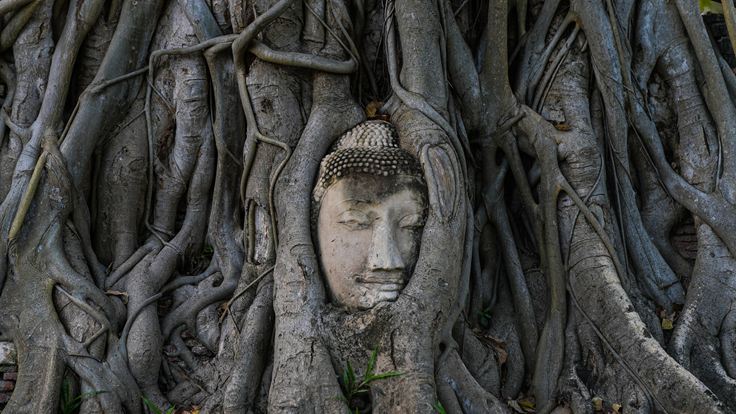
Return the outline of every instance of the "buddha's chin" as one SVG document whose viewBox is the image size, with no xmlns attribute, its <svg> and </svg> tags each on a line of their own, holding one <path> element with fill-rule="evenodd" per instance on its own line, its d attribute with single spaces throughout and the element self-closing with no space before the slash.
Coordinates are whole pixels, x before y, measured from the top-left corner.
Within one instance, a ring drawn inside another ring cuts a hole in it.
<svg viewBox="0 0 736 414">
<path fill-rule="evenodd" d="M 369 284 L 363 284 L 364 293 L 357 301 L 356 308 L 360 310 L 366 310 L 372 308 L 382 302 L 392 302 L 397 300 L 403 288 L 403 285 L 394 283 L 380 284 L 371 283 Z"/>
</svg>

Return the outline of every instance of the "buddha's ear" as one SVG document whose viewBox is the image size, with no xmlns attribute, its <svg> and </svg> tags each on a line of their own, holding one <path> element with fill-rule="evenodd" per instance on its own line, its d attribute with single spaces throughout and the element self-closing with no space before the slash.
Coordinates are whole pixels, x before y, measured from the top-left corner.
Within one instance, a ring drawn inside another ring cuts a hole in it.
<svg viewBox="0 0 736 414">
<path fill-rule="evenodd" d="M 432 211 L 439 217 L 442 222 L 452 219 L 456 212 L 459 201 L 460 190 L 460 185 L 458 164 L 452 148 L 447 144 L 441 144 L 439 145 L 427 145 L 422 148 L 420 159 L 426 177 L 430 206 Z"/>
<path fill-rule="evenodd" d="M 416 313 L 424 318 L 415 322 L 420 325 L 429 320 L 437 322 L 432 327 L 422 326 L 416 328 L 434 330 L 433 337 L 439 337 L 447 323 L 453 323 L 456 317 L 455 310 L 463 272 L 468 235 L 467 230 L 468 210 L 464 172 L 460 159 L 450 138 L 443 129 L 418 110 L 401 105 L 391 115 L 398 132 L 400 146 L 419 159 L 426 180 L 429 203 L 429 210 L 422 237 L 419 256 L 410 280 L 396 303 L 396 308 L 401 309 L 418 306 Z M 412 323 L 405 319 L 407 326 Z"/>
<path fill-rule="evenodd" d="M 405 105 L 400 105 L 393 113 L 392 118 L 398 131 L 400 146 L 416 157 L 420 162 L 426 179 L 431 210 L 439 219 L 443 223 L 450 221 L 458 214 L 460 201 L 465 190 L 463 173 L 458 156 L 450 139 L 443 129 L 418 110 L 410 108 Z"/>
</svg>

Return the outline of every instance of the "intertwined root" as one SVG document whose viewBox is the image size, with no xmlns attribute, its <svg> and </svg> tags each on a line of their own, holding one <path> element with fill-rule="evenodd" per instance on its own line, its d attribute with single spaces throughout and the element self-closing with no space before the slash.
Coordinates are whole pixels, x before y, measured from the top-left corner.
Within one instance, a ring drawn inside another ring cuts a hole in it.
<svg viewBox="0 0 736 414">
<path fill-rule="evenodd" d="M 694 2 L 653 0 L 637 2 L 547 1 L 527 7 L 526 1 L 447 1 L 343 2 L 279 0 L 251 4 L 240 0 L 204 2 L 0 0 L 0 79 L 4 101 L 0 121 L 0 229 L 0 333 L 15 342 L 19 353 L 19 377 L 8 412 L 56 412 L 66 378 L 85 398 L 81 412 L 142 412 L 142 397 L 160 407 L 202 405 L 204 412 L 283 411 L 344 412 L 340 377 L 346 366 L 365 367 L 376 348 L 376 371 L 401 373 L 370 384 L 369 400 L 375 412 L 425 412 L 442 405 L 447 412 L 508 412 L 507 402 L 534 394 L 537 412 L 549 412 L 562 402 L 577 412 L 591 412 L 600 397 L 606 409 L 620 402 L 625 412 L 724 412 L 736 409 L 736 322 L 734 281 L 736 164 L 733 148 L 735 76 L 716 59 Z M 311 180 L 334 138 L 366 118 L 362 107 L 381 108 L 381 115 L 397 125 L 403 146 L 421 161 L 428 182 L 430 203 L 419 265 L 399 300 L 356 315 L 329 306 L 310 234 Z M 673 249 L 669 233 L 692 215 L 697 231 L 697 256 L 693 264 Z M 506 48 L 519 45 L 518 58 Z"/>
</svg>

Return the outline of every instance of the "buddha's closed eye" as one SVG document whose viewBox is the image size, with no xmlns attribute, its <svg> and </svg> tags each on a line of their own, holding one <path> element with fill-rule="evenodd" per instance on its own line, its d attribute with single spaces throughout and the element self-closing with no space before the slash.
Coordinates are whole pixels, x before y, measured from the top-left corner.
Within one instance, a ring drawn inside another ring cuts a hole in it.
<svg viewBox="0 0 736 414">
<path fill-rule="evenodd" d="M 343 225 L 351 230 L 361 230 L 369 228 L 372 224 L 373 220 L 369 215 L 364 212 L 356 210 L 351 209 L 344 212 L 339 215 L 337 222 Z"/>
<path fill-rule="evenodd" d="M 399 221 L 399 225 L 402 229 L 406 229 L 415 230 L 423 227 L 424 223 L 424 219 L 423 214 L 419 213 L 410 214 L 405 216 Z"/>
</svg>

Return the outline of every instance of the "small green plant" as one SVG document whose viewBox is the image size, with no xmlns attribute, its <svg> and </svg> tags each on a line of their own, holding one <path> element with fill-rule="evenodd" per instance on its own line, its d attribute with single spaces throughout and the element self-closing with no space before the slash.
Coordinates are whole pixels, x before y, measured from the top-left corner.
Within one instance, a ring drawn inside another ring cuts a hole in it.
<svg viewBox="0 0 736 414">
<path fill-rule="evenodd" d="M 208 244 L 205 244 L 203 247 L 202 254 L 205 255 L 209 255 L 213 254 L 214 250 L 212 246 Z"/>
<path fill-rule="evenodd" d="M 376 361 L 377 361 L 378 347 L 372 351 L 372 353 L 366 367 L 365 374 L 360 378 L 357 377 L 349 361 L 343 372 L 341 388 L 343 392 L 341 399 L 345 401 L 353 413 L 359 414 L 365 408 L 364 398 L 368 393 L 370 389 L 370 384 L 376 381 L 402 375 L 399 371 L 390 371 L 382 373 L 375 373 Z"/>
<path fill-rule="evenodd" d="M 60 414 L 72 414 L 78 412 L 84 400 L 106 392 L 107 391 L 95 391 L 74 396 L 71 382 L 68 378 L 64 378 L 62 385 L 62 391 L 59 406 L 59 410 Z"/>
<path fill-rule="evenodd" d="M 492 313 L 491 308 L 487 308 L 478 312 L 479 319 L 479 323 L 483 326 L 488 326 L 490 323 L 492 317 Z"/>
<path fill-rule="evenodd" d="M 436 410 L 437 414 L 447 414 L 447 413 L 440 401 L 437 401 L 433 407 Z"/>
<path fill-rule="evenodd" d="M 723 8 L 722 4 L 712 0 L 699 0 L 699 5 L 701 14 L 713 13 L 714 14 L 723 14 Z"/>
<path fill-rule="evenodd" d="M 173 406 L 170 407 L 165 411 L 157 406 L 154 402 L 144 396 L 141 397 L 146 406 L 152 414 L 173 414 L 175 411 L 175 407 Z"/>
</svg>

